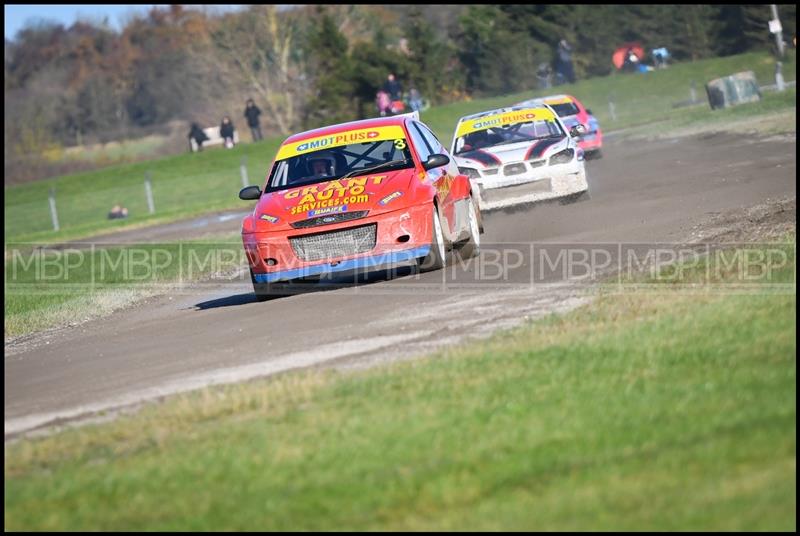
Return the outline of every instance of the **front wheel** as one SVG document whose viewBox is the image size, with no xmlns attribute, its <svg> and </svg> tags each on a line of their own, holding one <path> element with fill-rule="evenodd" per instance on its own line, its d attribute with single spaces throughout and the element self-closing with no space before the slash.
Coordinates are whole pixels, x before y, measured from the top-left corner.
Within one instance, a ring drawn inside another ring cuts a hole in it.
<svg viewBox="0 0 800 536">
<path fill-rule="evenodd" d="M 446 254 L 444 238 L 437 206 L 433 204 L 432 211 L 432 236 L 429 254 L 420 261 L 420 271 L 425 272 L 443 269 L 446 265 Z"/>
<path fill-rule="evenodd" d="M 480 230 L 478 220 L 477 212 L 474 201 L 471 196 L 468 200 L 468 215 L 469 237 L 459 250 L 459 254 L 462 259 L 468 259 L 478 255 L 480 252 Z"/>
<path fill-rule="evenodd" d="M 281 297 L 289 295 L 286 282 L 274 283 L 260 283 L 256 281 L 253 271 L 250 269 L 251 280 L 253 285 L 255 297 L 258 302 L 263 302 L 273 298 Z"/>
</svg>

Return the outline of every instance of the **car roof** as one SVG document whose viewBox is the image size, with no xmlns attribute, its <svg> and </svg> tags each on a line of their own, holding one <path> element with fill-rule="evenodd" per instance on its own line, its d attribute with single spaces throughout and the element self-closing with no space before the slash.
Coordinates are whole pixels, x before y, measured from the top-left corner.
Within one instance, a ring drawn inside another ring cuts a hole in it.
<svg viewBox="0 0 800 536">
<path fill-rule="evenodd" d="M 580 102 L 575 97 L 570 95 L 564 94 L 558 94 L 556 95 L 550 95 L 542 97 L 538 97 L 522 102 L 531 103 L 545 103 L 548 101 L 563 101 L 565 100 L 575 102 Z"/>
<path fill-rule="evenodd" d="M 410 118 L 410 114 L 359 120 L 319 128 L 302 132 L 291 136 L 284 141 L 284 144 L 294 142 L 301 141 L 309 138 L 353 130 L 389 126 L 402 126 L 406 120 Z"/>
<path fill-rule="evenodd" d="M 533 103 L 530 105 L 514 105 L 481 112 L 464 116 L 459 119 L 459 123 L 465 121 L 496 114 L 525 109 L 536 108 L 542 108 L 549 109 L 549 107 L 543 103 Z"/>
</svg>

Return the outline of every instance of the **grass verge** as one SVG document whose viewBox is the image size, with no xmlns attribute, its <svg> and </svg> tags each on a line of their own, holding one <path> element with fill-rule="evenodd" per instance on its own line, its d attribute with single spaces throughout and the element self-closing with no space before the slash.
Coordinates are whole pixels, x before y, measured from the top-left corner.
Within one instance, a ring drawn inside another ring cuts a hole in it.
<svg viewBox="0 0 800 536">
<path fill-rule="evenodd" d="M 163 223 L 212 211 L 235 208 L 247 209 L 249 205 L 239 200 L 236 194 L 241 186 L 240 166 L 244 157 L 251 184 L 261 184 L 282 138 L 271 138 L 258 143 L 242 144 L 231 150 L 219 149 L 112 167 L 93 172 L 76 174 L 5 188 L 5 241 L 39 241 L 48 243 L 72 240 L 147 224 Z M 547 92 L 574 94 L 595 112 L 605 132 L 642 125 L 685 115 L 688 121 L 703 120 L 692 112 L 673 109 L 673 104 L 688 99 L 693 81 L 699 99 L 704 99 L 703 84 L 711 79 L 743 70 L 753 70 L 762 84 L 773 83 L 774 58 L 762 52 L 673 65 L 669 68 L 642 75 L 617 74 L 553 88 Z M 448 145 L 457 120 L 464 115 L 510 104 L 544 94 L 539 91 L 527 91 L 516 94 L 461 102 L 433 108 L 423 113 L 422 118 Z M 119 203 L 129 208 L 129 220 L 108 222 L 106 215 L 112 206 Z M 52 231 L 48 194 L 51 188 L 55 189 L 60 231 Z M 156 214 L 149 214 L 145 193 L 144 180 L 146 171 L 151 173 Z M 796 67 L 794 52 L 790 51 L 783 70 L 787 81 L 795 79 Z M 612 121 L 608 105 L 610 97 L 616 104 L 616 119 Z"/>
<path fill-rule="evenodd" d="M 177 396 L 119 420 L 7 444 L 5 458 L 5 528 L 9 530 L 791 530 L 796 528 L 796 294 L 679 291 L 670 285 L 656 285 L 653 292 L 604 293 L 588 306 L 420 360 L 352 374 L 312 371 Z M 788 263 L 775 271 L 772 282 L 796 284 L 795 244 L 785 246 Z M 722 271 L 714 282 L 723 284 L 734 275 Z"/>
<path fill-rule="evenodd" d="M 244 254 L 238 234 L 226 234 L 192 241 L 165 243 L 152 243 L 88 249 L 46 250 L 35 249 L 25 244 L 14 244 L 12 249 L 7 244 L 5 267 L 5 301 L 4 332 L 6 339 L 58 326 L 73 325 L 103 316 L 146 297 L 177 290 L 183 286 L 211 276 L 226 277 L 246 265 Z"/>
<path fill-rule="evenodd" d="M 796 132 L 796 88 L 790 88 L 781 93 L 770 92 L 763 95 L 761 102 L 713 111 L 707 106 L 699 106 L 677 110 L 671 117 L 650 125 L 634 127 L 623 132 L 622 137 L 633 139 L 641 138 L 654 139 L 692 135 L 709 132 L 724 131 L 745 134 L 770 135 Z"/>
</svg>

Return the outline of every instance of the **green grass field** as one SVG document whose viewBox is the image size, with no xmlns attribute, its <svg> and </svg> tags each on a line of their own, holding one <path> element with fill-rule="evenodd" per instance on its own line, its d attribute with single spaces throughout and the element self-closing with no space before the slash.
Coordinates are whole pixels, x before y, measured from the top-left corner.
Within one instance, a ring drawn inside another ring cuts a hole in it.
<svg viewBox="0 0 800 536">
<path fill-rule="evenodd" d="M 26 248 L 7 253 L 5 268 L 4 337 L 13 337 L 57 326 L 79 322 L 107 315 L 111 312 L 145 297 L 171 291 L 186 283 L 190 283 L 217 273 L 232 273 L 247 265 L 239 237 L 235 235 L 224 235 L 198 240 L 159 244 L 140 244 L 133 247 L 113 247 L 91 250 L 33 250 Z"/>
<path fill-rule="evenodd" d="M 771 293 L 761 287 L 746 293 L 676 289 L 672 284 L 632 293 L 605 292 L 588 306 L 419 360 L 348 374 L 312 371 L 177 396 L 117 420 L 8 444 L 5 453 L 5 529 L 12 530 L 796 530 L 796 292 Z M 795 243 L 784 248 L 791 262 L 775 272 L 773 282 L 796 286 Z M 729 273 L 712 282 L 726 284 Z"/>
<path fill-rule="evenodd" d="M 199 154 L 187 154 L 152 161 L 116 166 L 93 172 L 77 174 L 5 188 L 5 242 L 39 241 L 47 243 L 76 239 L 121 229 L 164 222 L 217 210 L 236 208 L 246 209 L 250 204 L 239 200 L 237 194 L 241 186 L 239 168 L 242 157 L 246 157 L 250 183 L 261 184 L 282 138 L 272 138 L 256 144 L 242 144 L 233 150 L 211 149 Z M 705 99 L 703 84 L 710 79 L 742 70 L 754 70 L 762 84 L 773 83 L 774 59 L 767 54 L 751 53 L 743 55 L 674 65 L 668 69 L 641 75 L 615 75 L 587 80 L 551 89 L 553 93 L 570 93 L 581 99 L 597 115 L 605 132 L 693 115 L 699 110 L 673 109 L 674 104 L 688 99 L 691 80 L 696 82 L 698 98 Z M 422 119 L 431 126 L 444 142 L 449 143 L 457 119 L 463 115 L 510 104 L 536 96 L 541 96 L 541 92 L 524 92 L 518 94 L 461 102 L 430 109 L 422 114 Z M 49 210 L 48 191 L 55 188 L 61 231 L 53 232 Z M 145 196 L 144 179 L 146 171 L 151 171 L 156 211 L 154 215 L 149 214 Z M 110 222 L 106 218 L 107 211 L 118 202 L 130 209 L 130 219 Z M 793 51 L 783 69 L 787 82 L 797 76 Z M 612 94 L 615 101 L 617 120 L 611 121 L 607 101 Z M 794 106 L 796 92 L 792 92 L 792 101 L 768 99 L 785 107 Z M 744 105 L 742 109 L 759 105 Z"/>
</svg>

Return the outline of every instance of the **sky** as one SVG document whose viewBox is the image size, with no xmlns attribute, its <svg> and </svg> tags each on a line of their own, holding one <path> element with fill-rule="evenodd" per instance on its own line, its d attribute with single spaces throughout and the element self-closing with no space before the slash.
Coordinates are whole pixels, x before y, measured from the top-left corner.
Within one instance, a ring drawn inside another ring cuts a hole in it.
<svg viewBox="0 0 800 536">
<path fill-rule="evenodd" d="M 10 5 L 6 4 L 4 8 L 5 22 L 5 38 L 10 40 L 14 38 L 17 32 L 28 22 L 35 19 L 49 19 L 68 26 L 80 19 L 87 19 L 95 21 L 102 21 L 106 16 L 112 28 L 119 31 L 123 23 L 131 13 L 146 13 L 153 5 Z M 238 5 L 229 5 L 223 7 L 229 9 L 237 9 Z M 158 5 L 164 8 L 168 5 Z M 218 8 L 223 6 L 209 6 Z"/>
</svg>

